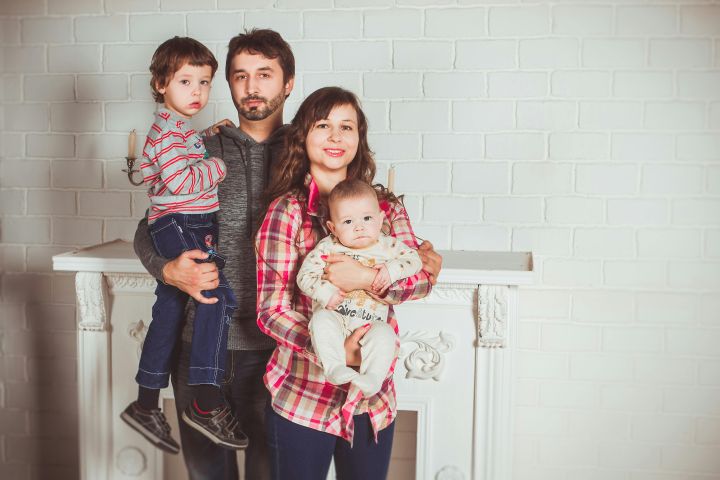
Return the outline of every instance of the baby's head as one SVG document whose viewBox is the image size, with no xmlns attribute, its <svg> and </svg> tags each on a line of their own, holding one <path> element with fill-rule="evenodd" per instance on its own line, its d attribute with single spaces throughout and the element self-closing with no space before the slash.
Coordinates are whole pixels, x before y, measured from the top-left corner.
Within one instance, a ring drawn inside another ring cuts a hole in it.
<svg viewBox="0 0 720 480">
<path fill-rule="evenodd" d="M 156 102 L 163 103 L 170 109 L 187 117 L 192 116 L 203 108 L 207 103 L 211 82 L 218 67 L 218 63 L 211 51 L 203 44 L 192 38 L 176 36 L 162 43 L 157 49 L 153 55 L 150 67 L 152 95 Z"/>
<path fill-rule="evenodd" d="M 328 229 L 334 234 L 340 243 L 349 248 L 365 248 L 375 244 L 380 236 L 383 223 L 383 214 L 380 209 L 375 189 L 369 184 L 357 179 L 346 179 L 335 186 L 328 198 L 328 203 L 330 218 L 327 222 Z"/>
</svg>

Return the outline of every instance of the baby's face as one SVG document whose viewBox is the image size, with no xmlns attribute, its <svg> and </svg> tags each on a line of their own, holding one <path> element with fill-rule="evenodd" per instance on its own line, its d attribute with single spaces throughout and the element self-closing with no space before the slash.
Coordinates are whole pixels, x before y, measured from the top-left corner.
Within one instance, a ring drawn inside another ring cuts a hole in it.
<svg viewBox="0 0 720 480">
<path fill-rule="evenodd" d="M 330 230 L 344 246 L 357 249 L 369 247 L 378 241 L 382 226 L 382 215 L 376 196 L 364 195 L 358 198 L 348 198 L 334 201 L 330 208 L 331 219 L 327 223 Z"/>
</svg>

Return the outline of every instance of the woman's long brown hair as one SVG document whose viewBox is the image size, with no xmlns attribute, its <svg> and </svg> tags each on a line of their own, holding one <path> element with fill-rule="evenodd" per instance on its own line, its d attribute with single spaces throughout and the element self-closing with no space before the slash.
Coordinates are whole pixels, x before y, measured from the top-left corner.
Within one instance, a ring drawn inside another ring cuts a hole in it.
<svg viewBox="0 0 720 480">
<path fill-rule="evenodd" d="M 310 167 L 305 144 L 307 136 L 317 121 L 326 119 L 333 108 L 344 105 L 351 105 L 357 113 L 359 141 L 357 153 L 348 167 L 347 178 L 359 179 L 371 184 L 376 172 L 374 157 L 367 142 L 367 120 L 360 106 L 359 100 L 353 93 L 339 87 L 325 87 L 315 91 L 305 99 L 299 108 L 286 133 L 285 141 L 284 156 L 277 161 L 272 170 L 268 186 L 264 192 L 266 206 L 276 198 L 290 192 L 303 199 L 306 190 L 305 179 Z"/>
</svg>

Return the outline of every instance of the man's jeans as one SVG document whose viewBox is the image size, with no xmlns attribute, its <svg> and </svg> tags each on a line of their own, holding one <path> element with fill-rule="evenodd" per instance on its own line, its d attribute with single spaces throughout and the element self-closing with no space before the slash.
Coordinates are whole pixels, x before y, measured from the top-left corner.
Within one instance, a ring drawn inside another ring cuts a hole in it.
<svg viewBox="0 0 720 480">
<path fill-rule="evenodd" d="M 233 311 L 237 306 L 237 301 L 224 275 L 219 272 L 219 285 L 216 289 L 202 292 L 207 298 L 218 297 L 218 302 L 214 304 L 196 304 L 188 382 L 192 385 L 203 384 L 219 385 L 224 375 L 228 330 Z M 156 300 L 152 310 L 152 320 L 144 342 L 136 382 L 146 388 L 159 389 L 168 386 L 173 351 L 181 334 L 188 295 L 177 288 L 158 281 Z M 157 252 L 165 258 L 175 258 L 186 250 L 199 249 L 211 254 L 208 260 L 215 262 L 220 270 L 224 265 L 224 259 L 215 252 L 218 233 L 218 228 L 214 214 L 174 214 L 163 216 L 150 226 L 150 232 Z"/>
<path fill-rule="evenodd" d="M 242 351 L 231 350 L 227 351 L 226 376 L 222 383 L 223 393 L 236 417 L 240 420 L 242 429 L 249 438 L 249 445 L 245 452 L 245 471 L 244 478 L 250 480 L 268 480 L 270 476 L 270 466 L 264 419 L 265 408 L 269 401 L 269 394 L 263 382 L 266 366 L 273 350 Z M 194 397 L 194 392 L 187 384 L 190 353 L 190 345 L 185 342 L 179 342 L 179 361 L 172 377 L 183 454 L 190 480 L 235 480 L 239 478 L 236 452 L 217 446 L 201 434 L 186 424 L 179 416 L 190 405 Z"/>
</svg>

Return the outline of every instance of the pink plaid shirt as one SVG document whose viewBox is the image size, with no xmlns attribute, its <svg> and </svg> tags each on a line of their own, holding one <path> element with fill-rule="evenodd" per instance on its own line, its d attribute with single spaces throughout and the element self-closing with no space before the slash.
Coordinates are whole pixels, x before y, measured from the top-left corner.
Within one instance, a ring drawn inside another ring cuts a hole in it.
<svg viewBox="0 0 720 480">
<path fill-rule="evenodd" d="M 326 382 L 323 371 L 311 346 L 308 321 L 312 311 L 312 299 L 301 292 L 296 284 L 296 276 L 304 258 L 327 233 L 324 229 L 324 206 L 319 203 L 319 191 L 314 181 L 310 181 L 306 200 L 287 194 L 273 201 L 270 205 L 256 239 L 258 256 L 257 269 L 257 292 L 258 326 L 265 333 L 277 341 L 277 346 L 268 364 L 264 380 L 271 395 L 273 409 L 280 415 L 297 424 L 332 434 L 353 442 L 353 415 L 368 413 L 376 436 L 378 432 L 390 424 L 396 416 L 396 395 L 393 379 L 394 363 L 379 393 L 365 400 L 357 388 L 348 389 L 348 385 L 337 386 Z M 400 239 L 413 248 L 418 246 L 406 212 L 402 205 L 381 203 L 385 215 L 383 232 Z M 428 274 L 422 271 L 417 275 L 397 282 L 391 286 L 385 298 L 390 304 L 425 297 L 431 290 Z M 387 321 L 398 331 L 397 321 L 391 305 Z"/>
</svg>

